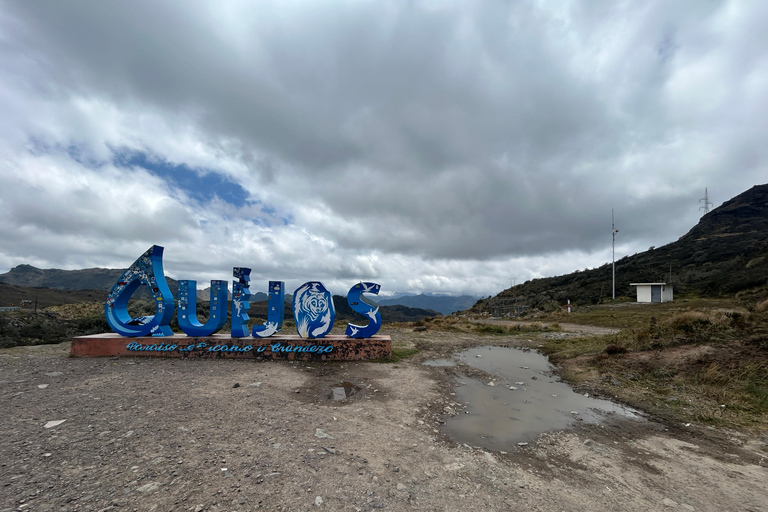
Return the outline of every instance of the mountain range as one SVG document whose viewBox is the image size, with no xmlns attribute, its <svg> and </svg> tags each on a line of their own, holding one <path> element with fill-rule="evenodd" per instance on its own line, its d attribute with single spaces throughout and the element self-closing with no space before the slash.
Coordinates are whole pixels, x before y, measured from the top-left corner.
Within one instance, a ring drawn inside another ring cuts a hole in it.
<svg viewBox="0 0 768 512">
<path fill-rule="evenodd" d="M 386 299 L 371 298 L 381 305 L 401 305 L 415 308 L 430 309 L 438 312 L 444 315 L 448 315 L 454 312 L 466 310 L 478 301 L 479 297 L 466 295 L 458 296 L 442 296 L 421 294 L 411 296 L 405 295 L 394 298 Z"/>
</svg>

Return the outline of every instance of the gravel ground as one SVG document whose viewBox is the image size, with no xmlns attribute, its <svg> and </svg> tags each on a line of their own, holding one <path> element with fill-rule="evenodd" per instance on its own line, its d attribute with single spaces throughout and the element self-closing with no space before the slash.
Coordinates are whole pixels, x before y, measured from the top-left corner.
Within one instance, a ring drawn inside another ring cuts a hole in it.
<svg viewBox="0 0 768 512">
<path fill-rule="evenodd" d="M 503 453 L 455 444 L 441 432 L 443 408 L 451 404 L 455 369 L 431 368 L 420 364 L 425 358 L 489 342 L 489 338 L 444 333 L 391 332 L 394 341 L 421 347 L 418 357 L 397 363 L 308 363 L 130 358 L 69 358 L 69 344 L 0 349 L 0 511 L 114 511 L 387 510 L 465 511 L 468 507 L 485 511 L 641 511 L 656 510 L 749 511 L 768 510 L 768 457 L 764 442 L 739 433 L 666 425 L 652 421 L 617 421 L 542 435 L 538 442 Z M 332 388 L 345 384 L 352 393 L 345 401 L 334 401 Z M 494 337 L 493 341 L 516 342 Z"/>
</svg>

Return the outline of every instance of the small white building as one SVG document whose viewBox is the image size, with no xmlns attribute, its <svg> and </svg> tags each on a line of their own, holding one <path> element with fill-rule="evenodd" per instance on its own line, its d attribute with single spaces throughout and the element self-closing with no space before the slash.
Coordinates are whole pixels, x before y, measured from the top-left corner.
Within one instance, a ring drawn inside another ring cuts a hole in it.
<svg viewBox="0 0 768 512">
<path fill-rule="evenodd" d="M 630 286 L 635 286 L 637 291 L 637 302 L 642 303 L 655 303 L 673 301 L 673 287 L 664 283 L 630 283 Z"/>
</svg>

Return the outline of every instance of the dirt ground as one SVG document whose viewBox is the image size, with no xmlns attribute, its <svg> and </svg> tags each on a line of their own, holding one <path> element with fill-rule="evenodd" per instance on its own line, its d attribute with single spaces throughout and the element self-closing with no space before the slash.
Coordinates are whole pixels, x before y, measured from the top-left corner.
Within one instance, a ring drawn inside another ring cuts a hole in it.
<svg viewBox="0 0 768 512">
<path fill-rule="evenodd" d="M 123 511 L 369 510 L 490 511 L 768 511 L 768 457 L 765 440 L 704 427 L 665 424 L 650 417 L 647 421 L 615 420 L 603 425 L 580 425 L 571 430 L 545 434 L 527 447 L 511 447 L 509 452 L 492 452 L 452 442 L 441 431 L 444 406 L 456 407 L 452 394 L 455 370 L 423 366 L 423 360 L 480 344 L 536 344 L 535 334 L 518 338 L 401 330 L 388 332 L 396 343 L 419 347 L 419 355 L 396 363 L 310 363 L 138 358 L 69 358 L 69 344 L 0 349 L 0 511 Z M 332 388 L 347 383 L 348 399 L 334 402 Z"/>
</svg>

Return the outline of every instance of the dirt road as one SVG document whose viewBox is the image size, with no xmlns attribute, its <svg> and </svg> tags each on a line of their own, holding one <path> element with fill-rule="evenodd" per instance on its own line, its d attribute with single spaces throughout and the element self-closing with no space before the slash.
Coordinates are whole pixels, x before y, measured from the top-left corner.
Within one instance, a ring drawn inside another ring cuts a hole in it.
<svg viewBox="0 0 768 512">
<path fill-rule="evenodd" d="M 563 333 L 598 336 L 619 333 L 620 329 L 615 328 L 559 322 L 558 324 Z M 472 320 L 473 323 L 510 327 L 524 327 L 538 324 L 547 326 L 550 322 L 517 321 L 509 320 L 494 319 L 484 319 Z"/>
<path fill-rule="evenodd" d="M 455 444 L 441 433 L 443 408 L 453 403 L 451 373 L 419 364 L 429 356 L 489 342 L 515 344 L 514 338 L 400 331 L 383 333 L 422 350 L 415 358 L 397 363 L 309 363 L 121 358 L 68 358 L 69 344 L 0 350 L 0 511 L 123 511 L 369 510 L 496 511 L 646 511 L 651 510 L 756 511 L 768 509 L 768 456 L 763 440 L 691 426 L 624 421 L 543 435 L 535 444 L 501 453 Z M 344 401 L 333 401 L 332 388 L 347 381 L 357 391 Z"/>
</svg>

